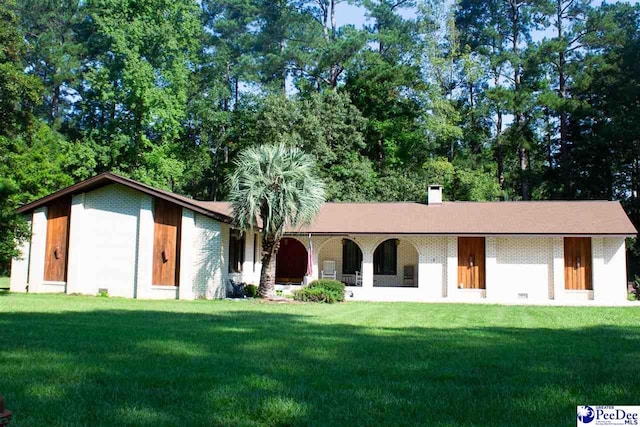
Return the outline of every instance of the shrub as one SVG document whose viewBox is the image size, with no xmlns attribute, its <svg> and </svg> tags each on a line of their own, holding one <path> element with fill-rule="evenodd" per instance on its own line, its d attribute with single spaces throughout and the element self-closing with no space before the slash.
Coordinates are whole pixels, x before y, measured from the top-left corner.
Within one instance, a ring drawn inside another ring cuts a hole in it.
<svg viewBox="0 0 640 427">
<path fill-rule="evenodd" d="M 630 289 L 630 291 L 628 295 L 628 299 L 630 300 L 640 300 L 640 276 L 635 276 L 634 280 L 631 284 L 632 289 Z M 633 299 L 632 298 L 633 295 Z"/>
<path fill-rule="evenodd" d="M 244 287 L 245 295 L 248 297 L 255 298 L 258 294 L 258 286 L 253 284 L 248 284 Z"/>
<path fill-rule="evenodd" d="M 331 303 L 344 301 L 344 286 L 340 281 L 324 279 L 314 281 L 298 290 L 294 291 L 293 295 L 295 300 L 307 302 L 320 302 Z"/>
<path fill-rule="evenodd" d="M 320 287 L 331 291 L 340 294 L 344 295 L 345 289 L 345 285 L 341 282 L 337 280 L 329 279 L 321 279 L 310 282 L 306 287 L 313 288 Z"/>
<path fill-rule="evenodd" d="M 628 292 L 628 301 L 635 301 L 637 300 L 636 295 L 636 294 L 630 292 L 629 294 Z"/>
<path fill-rule="evenodd" d="M 316 287 L 315 288 L 304 287 L 300 289 L 293 292 L 294 298 L 296 300 L 306 302 L 316 302 L 333 303 L 337 301 L 337 296 L 335 293 L 323 288 Z"/>
</svg>

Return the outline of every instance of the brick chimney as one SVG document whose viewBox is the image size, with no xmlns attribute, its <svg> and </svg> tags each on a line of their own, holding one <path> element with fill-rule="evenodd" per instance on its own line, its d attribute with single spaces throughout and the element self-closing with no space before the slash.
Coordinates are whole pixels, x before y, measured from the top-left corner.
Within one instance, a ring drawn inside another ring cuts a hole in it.
<svg viewBox="0 0 640 427">
<path fill-rule="evenodd" d="M 427 205 L 442 205 L 442 185 L 428 185 L 427 198 Z"/>
</svg>

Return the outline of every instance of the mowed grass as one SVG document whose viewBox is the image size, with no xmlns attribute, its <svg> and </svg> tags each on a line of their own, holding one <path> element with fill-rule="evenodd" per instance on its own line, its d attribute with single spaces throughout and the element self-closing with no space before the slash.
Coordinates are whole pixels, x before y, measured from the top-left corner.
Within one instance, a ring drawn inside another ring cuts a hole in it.
<svg viewBox="0 0 640 427">
<path fill-rule="evenodd" d="M 0 290 L 4 290 L 9 289 L 10 285 L 10 278 L 8 277 L 0 277 Z"/>
<path fill-rule="evenodd" d="M 0 294 L 0 389 L 8 408 L 15 412 L 14 426 L 73 425 L 240 425 L 483 425 L 575 425 L 576 404 L 638 404 L 640 396 L 640 308 L 584 308 L 390 303 L 348 303 L 332 305 L 277 304 L 254 301 L 143 301 L 93 297 Z"/>
</svg>

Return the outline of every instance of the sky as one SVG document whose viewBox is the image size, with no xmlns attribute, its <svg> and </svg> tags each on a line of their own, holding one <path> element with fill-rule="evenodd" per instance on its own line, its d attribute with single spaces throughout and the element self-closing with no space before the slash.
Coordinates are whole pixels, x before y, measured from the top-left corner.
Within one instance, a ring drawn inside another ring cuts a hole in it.
<svg viewBox="0 0 640 427">
<path fill-rule="evenodd" d="M 337 7 L 336 19 L 338 27 L 345 25 L 351 24 L 358 28 L 362 28 L 367 21 L 364 10 L 362 7 L 349 4 L 345 2 L 346 3 L 339 3 Z M 405 9 L 400 12 L 404 17 L 409 18 L 415 16 L 415 9 Z M 620 0 L 620 2 L 634 4 L 638 4 L 640 0 Z M 599 5 L 604 2 L 601 0 L 594 0 L 593 5 Z M 446 0 L 447 3 L 451 4 L 453 0 Z M 609 1 L 606 3 L 614 3 L 616 2 Z"/>
</svg>

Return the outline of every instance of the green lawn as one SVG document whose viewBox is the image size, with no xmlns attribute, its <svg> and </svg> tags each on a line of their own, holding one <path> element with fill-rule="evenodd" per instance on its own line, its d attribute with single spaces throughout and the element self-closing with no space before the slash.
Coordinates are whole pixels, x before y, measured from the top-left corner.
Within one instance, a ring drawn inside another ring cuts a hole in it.
<svg viewBox="0 0 640 427">
<path fill-rule="evenodd" d="M 9 289 L 10 285 L 10 281 L 9 277 L 0 277 L 0 290 L 7 289 Z"/>
<path fill-rule="evenodd" d="M 0 294 L 0 392 L 15 415 L 15 426 L 69 425 L 372 425 L 575 425 L 576 404 L 638 404 L 640 399 L 640 308 L 580 308 L 421 304 L 350 303 L 331 305 L 271 304 L 254 301 L 142 301 L 93 297 Z"/>
</svg>

